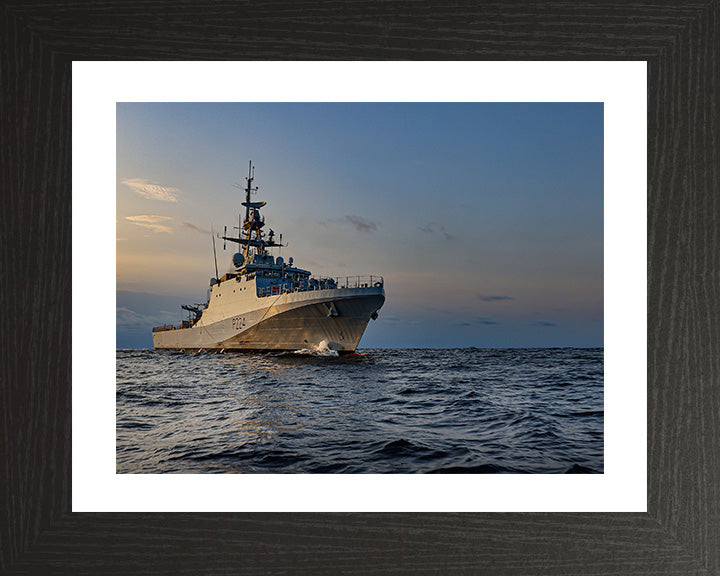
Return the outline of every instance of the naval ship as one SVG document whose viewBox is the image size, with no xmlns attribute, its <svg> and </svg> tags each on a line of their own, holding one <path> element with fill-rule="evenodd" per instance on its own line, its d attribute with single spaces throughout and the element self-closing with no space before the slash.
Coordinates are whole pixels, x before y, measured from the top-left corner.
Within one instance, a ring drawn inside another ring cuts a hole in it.
<svg viewBox="0 0 720 576">
<path fill-rule="evenodd" d="M 211 278 L 207 302 L 182 306 L 189 317 L 177 324 L 153 327 L 153 341 L 155 349 L 174 349 L 188 351 L 269 351 L 328 350 L 343 354 L 354 353 L 370 320 L 375 320 L 385 300 L 383 276 L 348 276 L 340 278 L 315 278 L 310 271 L 296 267 L 292 257 L 285 261 L 281 255 L 274 256 L 271 250 L 283 247 L 281 234 L 278 241 L 272 228 L 265 232 L 265 220 L 260 211 L 267 203 L 263 201 L 252 201 L 250 197 L 258 191 L 254 185 L 254 168 L 251 160 L 245 189 L 244 220 L 241 211 L 238 217 L 238 237 L 227 236 L 227 226 L 221 240 L 238 244 L 238 251 L 232 257 L 233 270 L 219 278 L 215 254 L 215 278 Z M 213 235 L 213 248 L 215 253 L 215 235 Z"/>
</svg>

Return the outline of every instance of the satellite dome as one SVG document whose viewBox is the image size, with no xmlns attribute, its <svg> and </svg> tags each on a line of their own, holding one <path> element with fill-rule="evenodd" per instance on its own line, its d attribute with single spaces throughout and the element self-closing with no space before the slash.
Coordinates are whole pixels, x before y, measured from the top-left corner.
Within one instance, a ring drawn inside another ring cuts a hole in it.
<svg viewBox="0 0 720 576">
<path fill-rule="evenodd" d="M 276 265 L 281 266 L 284 264 L 284 261 L 282 257 L 280 256 L 279 255 L 276 259 Z"/>
<path fill-rule="evenodd" d="M 235 253 L 232 260 L 234 265 L 237 267 L 241 267 L 244 263 L 244 258 L 242 254 L 240 253 Z"/>
</svg>

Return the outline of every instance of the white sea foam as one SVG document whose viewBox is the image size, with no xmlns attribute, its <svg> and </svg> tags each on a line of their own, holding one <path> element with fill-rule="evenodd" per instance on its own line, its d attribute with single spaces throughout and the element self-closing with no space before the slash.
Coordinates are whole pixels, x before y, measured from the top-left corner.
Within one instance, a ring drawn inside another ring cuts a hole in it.
<svg viewBox="0 0 720 576">
<path fill-rule="evenodd" d="M 295 354 L 302 355 L 325 356 L 339 356 L 338 352 L 330 347 L 329 346 L 327 340 L 322 340 L 319 344 L 311 349 L 310 348 L 302 349 L 294 351 Z"/>
</svg>

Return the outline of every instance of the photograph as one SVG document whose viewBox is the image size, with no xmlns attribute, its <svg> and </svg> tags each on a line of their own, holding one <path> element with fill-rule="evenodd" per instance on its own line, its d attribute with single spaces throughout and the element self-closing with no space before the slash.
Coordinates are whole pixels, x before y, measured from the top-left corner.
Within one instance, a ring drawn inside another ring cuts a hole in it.
<svg viewBox="0 0 720 576">
<path fill-rule="evenodd" d="M 604 470 L 604 154 L 604 111 L 603 102 L 262 102 L 118 102 L 116 108 L 116 473 L 121 474 L 195 473 L 450 474 L 602 474 Z"/>
<path fill-rule="evenodd" d="M 659 2 L 325 3 L 42 3 L 8 0 L 0 8 L 0 159 L 4 354 L 1 368 L 0 571 L 3 575 L 202 574 L 477 574 L 497 576 L 720 575 L 720 353 L 719 163 L 720 1 Z"/>
</svg>

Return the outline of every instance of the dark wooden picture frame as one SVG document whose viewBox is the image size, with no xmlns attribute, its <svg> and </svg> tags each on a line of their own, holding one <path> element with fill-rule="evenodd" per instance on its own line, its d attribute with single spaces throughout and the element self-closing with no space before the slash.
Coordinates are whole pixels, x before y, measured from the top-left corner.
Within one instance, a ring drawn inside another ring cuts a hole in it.
<svg viewBox="0 0 720 576">
<path fill-rule="evenodd" d="M 720 2 L 518 2 L 281 2 L 106 2 L 94 4 L 8 0 L 0 8 L 0 236 L 0 572 L 10 574 L 386 573 L 573 574 L 720 574 L 720 113 Z M 646 60 L 648 66 L 648 513 L 380 514 L 103 514 L 71 513 L 71 360 L 72 337 L 71 184 L 71 65 L 73 60 L 232 60 L 340 59 L 385 60 Z"/>
</svg>

